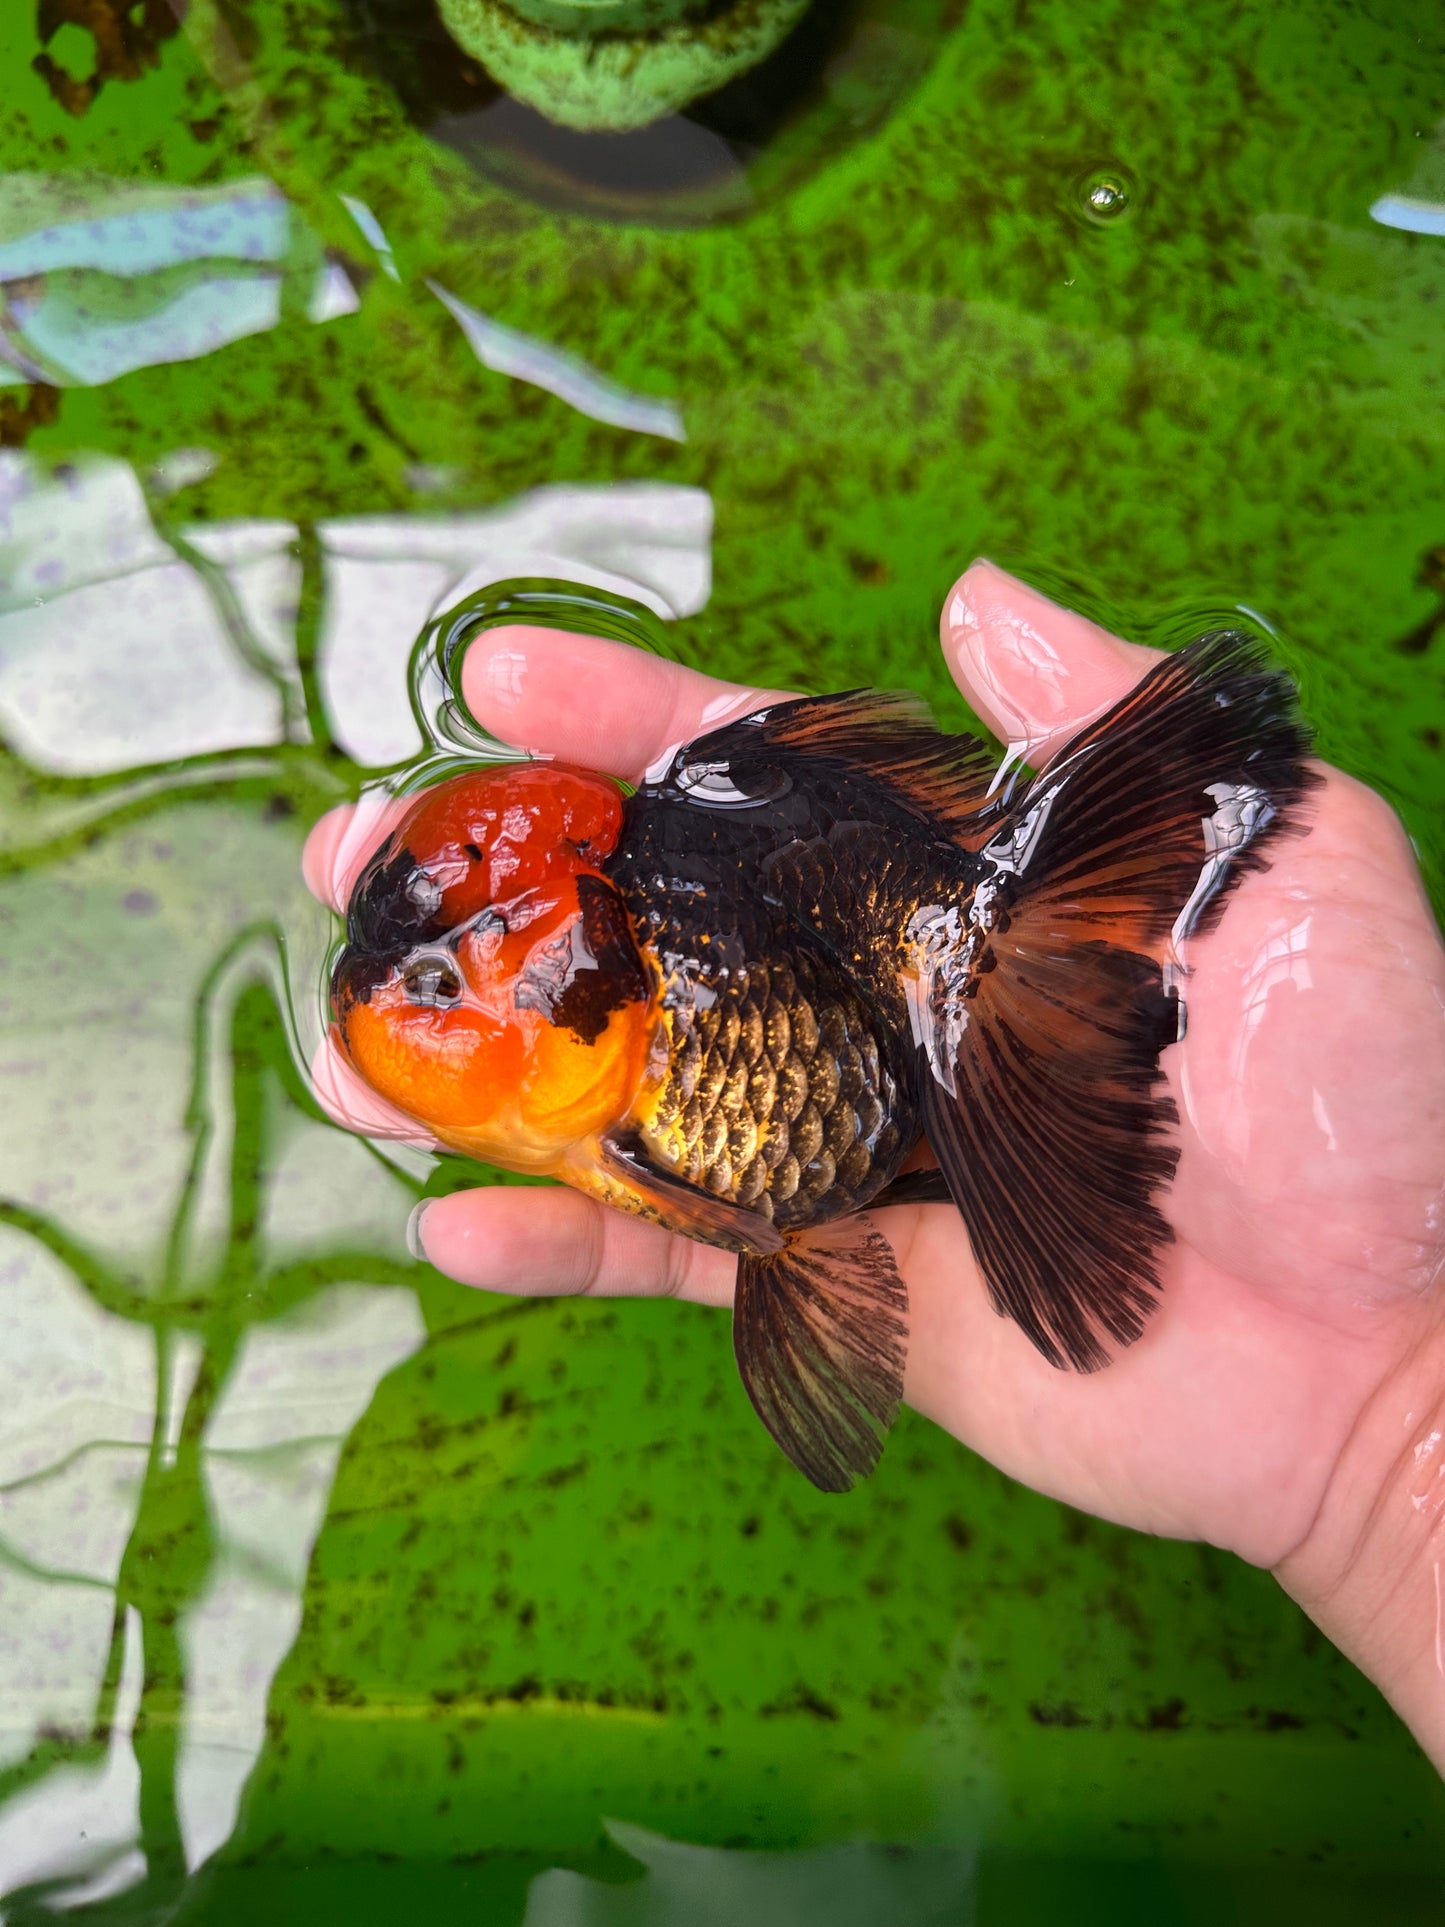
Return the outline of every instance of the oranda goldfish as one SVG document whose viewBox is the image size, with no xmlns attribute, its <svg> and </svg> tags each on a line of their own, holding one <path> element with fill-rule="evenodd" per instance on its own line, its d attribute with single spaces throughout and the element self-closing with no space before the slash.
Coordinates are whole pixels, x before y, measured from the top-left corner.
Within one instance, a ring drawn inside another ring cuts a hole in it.
<svg viewBox="0 0 1445 1927">
<path fill-rule="evenodd" d="M 551 1174 L 598 1198 L 740 1255 L 733 1328 L 739 1369 L 756 1410 L 782 1449 L 818 1487 L 843 1490 L 873 1466 L 902 1397 L 908 1298 L 889 1245 L 866 1213 L 901 1196 L 953 1198 L 994 1301 L 1053 1363 L 1090 1371 L 1139 1335 L 1159 1292 L 1159 1257 L 1171 1234 L 1159 1203 L 1178 1157 L 1158 1057 L 1184 1024 L 1178 943 L 1216 918 L 1232 885 L 1292 826 L 1313 779 L 1292 685 L 1241 634 L 1211 633 L 1153 668 L 1138 688 L 1022 787 L 1000 780 L 996 756 L 975 738 L 939 733 L 912 699 L 863 691 L 776 703 L 679 748 L 663 775 L 627 795 L 609 778 L 548 763 L 481 766 L 420 793 L 357 880 L 330 989 L 336 1041 L 364 1080 L 452 1148 L 519 1171 Z M 925 1138 L 939 1171 L 899 1177 Z"/>
</svg>

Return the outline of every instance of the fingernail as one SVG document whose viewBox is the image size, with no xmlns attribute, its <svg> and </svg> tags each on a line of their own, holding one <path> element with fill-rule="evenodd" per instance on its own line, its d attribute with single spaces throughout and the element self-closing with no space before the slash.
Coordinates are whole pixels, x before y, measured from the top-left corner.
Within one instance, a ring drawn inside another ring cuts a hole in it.
<svg viewBox="0 0 1445 1927">
<path fill-rule="evenodd" d="M 514 707 L 522 698 L 529 668 L 529 651 L 537 647 L 539 630 L 526 624 L 506 623 L 483 631 L 474 638 L 467 649 L 462 672 L 463 691 L 473 703 L 482 707 Z M 554 632 L 540 632 L 546 640 Z"/>
<path fill-rule="evenodd" d="M 977 594 L 982 580 L 1003 574 L 987 557 L 975 557 L 956 584 L 946 606 L 945 621 L 948 631 L 960 643 L 965 636 L 978 634 L 982 627 Z"/>
<path fill-rule="evenodd" d="M 424 1219 L 434 1200 L 424 1199 L 415 1206 L 408 1219 L 405 1234 L 406 1245 L 412 1257 L 419 1262 L 429 1262 L 424 1245 L 422 1230 Z"/>
</svg>

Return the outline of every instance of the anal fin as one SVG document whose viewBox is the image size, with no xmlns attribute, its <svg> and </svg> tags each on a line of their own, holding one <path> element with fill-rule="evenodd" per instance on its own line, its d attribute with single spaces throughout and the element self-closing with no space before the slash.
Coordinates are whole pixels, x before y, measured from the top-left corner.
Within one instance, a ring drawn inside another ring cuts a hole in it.
<svg viewBox="0 0 1445 1927">
<path fill-rule="evenodd" d="M 744 1256 L 740 1263 L 733 1318 L 734 1349 L 741 1377 L 758 1416 L 787 1457 L 819 1490 L 845 1492 L 873 1470 L 902 1400 L 908 1326 L 908 1294 L 889 1243 L 863 1214 L 790 1236 L 782 1253 L 770 1258 Z"/>
<path fill-rule="evenodd" d="M 928 1203 L 953 1203 L 952 1193 L 943 1172 L 937 1168 L 925 1168 L 901 1173 L 868 1203 L 869 1213 L 898 1206 L 915 1206 Z"/>
</svg>

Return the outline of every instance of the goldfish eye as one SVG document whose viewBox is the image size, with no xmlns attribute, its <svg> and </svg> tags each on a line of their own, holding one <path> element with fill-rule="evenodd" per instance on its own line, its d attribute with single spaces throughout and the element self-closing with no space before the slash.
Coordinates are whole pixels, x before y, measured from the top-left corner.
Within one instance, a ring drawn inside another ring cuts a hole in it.
<svg viewBox="0 0 1445 1927">
<path fill-rule="evenodd" d="M 453 960 L 449 956 L 432 953 L 414 958 L 402 971 L 402 984 L 408 1001 L 418 1006 L 447 1009 L 456 1006 L 462 999 L 462 984 Z"/>
</svg>

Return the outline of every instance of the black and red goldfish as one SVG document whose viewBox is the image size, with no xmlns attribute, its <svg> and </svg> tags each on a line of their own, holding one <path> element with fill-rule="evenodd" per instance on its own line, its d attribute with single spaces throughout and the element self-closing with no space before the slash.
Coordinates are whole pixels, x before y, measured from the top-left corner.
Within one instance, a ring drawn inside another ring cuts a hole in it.
<svg viewBox="0 0 1445 1927">
<path fill-rule="evenodd" d="M 751 1402 L 783 1451 L 820 1488 L 842 1490 L 872 1469 L 901 1400 L 908 1325 L 907 1289 L 868 1209 L 903 1196 L 952 1196 L 994 1300 L 1053 1364 L 1091 1371 L 1139 1335 L 1159 1293 L 1159 1256 L 1172 1235 L 1158 1203 L 1178 1158 L 1158 1058 L 1183 1027 L 1177 945 L 1217 916 L 1232 885 L 1293 825 L 1313 778 L 1292 685 L 1241 634 L 1213 633 L 1156 666 L 1134 691 L 1019 790 L 998 781 L 995 755 L 973 737 L 940 734 L 911 699 L 862 691 L 776 703 L 677 749 L 665 773 L 627 797 L 607 778 L 546 763 L 480 767 L 419 794 L 355 883 L 331 990 L 336 1042 L 364 1081 L 452 1148 L 521 1171 L 551 1174 L 598 1198 L 739 1254 L 734 1350 Z M 940 1171 L 899 1177 L 924 1137 Z"/>
</svg>

